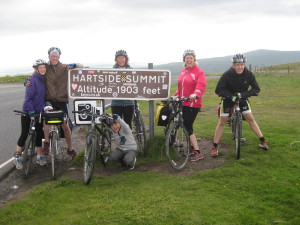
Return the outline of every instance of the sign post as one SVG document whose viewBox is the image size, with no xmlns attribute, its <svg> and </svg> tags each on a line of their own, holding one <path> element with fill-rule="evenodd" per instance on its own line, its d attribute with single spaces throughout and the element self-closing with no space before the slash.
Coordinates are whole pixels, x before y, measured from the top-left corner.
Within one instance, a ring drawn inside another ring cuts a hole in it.
<svg viewBox="0 0 300 225">
<path fill-rule="evenodd" d="M 153 141 L 154 139 L 154 102 L 153 100 L 149 100 L 149 137 L 150 141 Z M 148 69 L 153 69 L 153 63 L 148 63 Z"/>
</svg>

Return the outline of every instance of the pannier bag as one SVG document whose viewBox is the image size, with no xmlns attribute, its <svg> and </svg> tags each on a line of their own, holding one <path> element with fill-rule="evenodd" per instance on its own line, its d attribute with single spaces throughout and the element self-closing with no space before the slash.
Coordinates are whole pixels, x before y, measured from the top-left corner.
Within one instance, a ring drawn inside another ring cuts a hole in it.
<svg viewBox="0 0 300 225">
<path fill-rule="evenodd" d="M 160 104 L 157 108 L 157 110 L 155 118 L 155 124 L 158 126 L 167 126 L 168 123 L 170 118 L 171 113 L 171 109 L 169 105 L 167 104 L 168 105 L 162 104 Z"/>
<path fill-rule="evenodd" d="M 45 115 L 45 123 L 51 125 L 53 125 L 62 124 L 64 120 L 65 114 L 62 110 L 58 110 L 60 111 L 46 111 L 44 115 Z"/>
</svg>

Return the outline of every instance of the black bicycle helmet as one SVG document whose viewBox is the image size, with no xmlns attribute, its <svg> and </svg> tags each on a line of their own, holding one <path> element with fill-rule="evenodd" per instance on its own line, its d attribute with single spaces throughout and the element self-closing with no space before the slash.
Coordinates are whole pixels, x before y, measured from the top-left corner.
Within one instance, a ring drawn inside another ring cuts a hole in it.
<svg viewBox="0 0 300 225">
<path fill-rule="evenodd" d="M 115 60 L 118 56 L 122 56 L 126 57 L 127 60 L 128 57 L 127 52 L 124 50 L 119 50 L 117 52 L 116 50 L 115 56 Z"/>
<path fill-rule="evenodd" d="M 61 55 L 61 50 L 59 48 L 55 47 L 51 47 L 48 51 L 48 55 L 50 55 L 50 53 L 59 53 L 57 54 Z"/>
<path fill-rule="evenodd" d="M 36 68 L 40 65 L 47 65 L 47 62 L 45 60 L 41 59 L 36 59 L 38 60 L 35 60 L 33 64 L 33 68 Z"/>
<path fill-rule="evenodd" d="M 183 56 L 183 62 L 185 59 L 186 55 L 193 55 L 196 60 L 196 55 L 194 51 L 195 50 L 188 49 L 184 51 Z"/>
<path fill-rule="evenodd" d="M 239 54 L 235 54 L 232 58 L 232 63 L 245 63 L 247 61 L 245 56 L 243 54 L 237 53 Z"/>
</svg>

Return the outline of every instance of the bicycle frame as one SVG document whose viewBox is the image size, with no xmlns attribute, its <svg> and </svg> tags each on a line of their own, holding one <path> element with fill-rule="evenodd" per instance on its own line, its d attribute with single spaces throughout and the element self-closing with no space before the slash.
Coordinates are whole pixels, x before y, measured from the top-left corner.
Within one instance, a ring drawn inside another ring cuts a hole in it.
<svg viewBox="0 0 300 225">
<path fill-rule="evenodd" d="M 170 100 L 162 101 L 163 103 L 170 104 L 171 110 L 171 114 L 169 122 L 166 127 L 165 131 L 166 135 L 166 140 L 165 144 L 166 150 L 166 156 L 171 167 L 176 170 L 182 170 L 187 164 L 190 152 L 190 141 L 188 133 L 184 125 L 183 115 L 182 108 L 182 102 L 189 101 L 189 98 L 177 98 Z"/>
<path fill-rule="evenodd" d="M 239 159 L 240 157 L 241 144 L 242 134 L 242 115 L 239 104 L 240 102 L 240 101 L 238 98 L 233 108 L 231 116 L 231 124 L 230 122 L 232 129 L 232 137 L 234 141 L 235 139 L 235 150 L 236 156 L 235 154 L 236 159 Z"/>
</svg>

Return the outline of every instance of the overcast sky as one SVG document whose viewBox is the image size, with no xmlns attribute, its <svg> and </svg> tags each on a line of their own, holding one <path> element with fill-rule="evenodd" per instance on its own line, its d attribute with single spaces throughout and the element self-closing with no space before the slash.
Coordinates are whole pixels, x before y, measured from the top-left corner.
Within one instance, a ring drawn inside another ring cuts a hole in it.
<svg viewBox="0 0 300 225">
<path fill-rule="evenodd" d="M 0 44 L 1 48 L 0 65 L 0 73 L 27 68 L 29 72 L 34 60 L 40 58 L 47 60 L 47 50 L 54 45 L 62 50 L 61 61 L 65 63 L 80 62 L 88 66 L 96 64 L 112 66 L 114 62 L 114 55 L 117 49 L 125 49 L 129 55 L 132 66 L 145 65 L 149 62 L 156 64 L 181 61 L 184 49 L 194 49 L 198 59 L 231 55 L 259 49 L 282 50 L 298 51 L 300 40 L 300 0 L 142 0 L 5 0 L 1 0 L 0 15 Z"/>
</svg>

